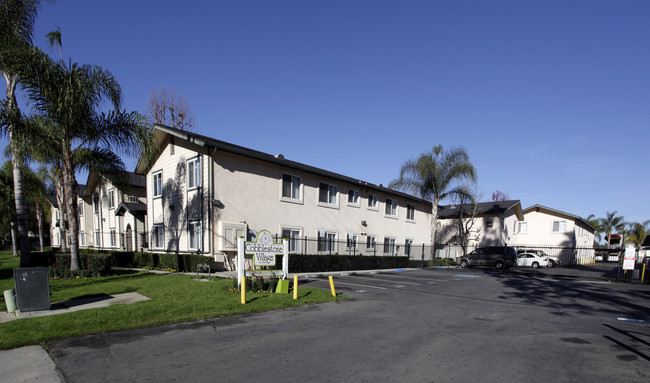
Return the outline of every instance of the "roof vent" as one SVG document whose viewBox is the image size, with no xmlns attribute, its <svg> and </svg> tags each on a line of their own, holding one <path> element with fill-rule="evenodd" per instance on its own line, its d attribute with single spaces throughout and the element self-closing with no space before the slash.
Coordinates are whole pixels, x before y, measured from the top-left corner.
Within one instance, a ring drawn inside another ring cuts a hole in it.
<svg viewBox="0 0 650 383">
<path fill-rule="evenodd" d="M 275 157 L 279 159 L 285 159 L 284 155 L 282 154 L 277 154 Z"/>
</svg>

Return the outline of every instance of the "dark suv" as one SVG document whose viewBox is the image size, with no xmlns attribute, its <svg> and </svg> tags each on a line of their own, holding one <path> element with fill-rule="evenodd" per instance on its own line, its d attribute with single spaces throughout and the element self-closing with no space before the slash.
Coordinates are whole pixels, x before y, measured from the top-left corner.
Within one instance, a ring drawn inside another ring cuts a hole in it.
<svg viewBox="0 0 650 383">
<path fill-rule="evenodd" d="M 506 246 L 492 246 L 488 247 L 482 247 L 474 250 L 460 259 L 460 265 L 462 268 L 466 268 L 474 266 L 481 266 L 494 267 L 499 270 L 506 269 L 517 265 L 517 253 L 515 248 Z"/>
</svg>

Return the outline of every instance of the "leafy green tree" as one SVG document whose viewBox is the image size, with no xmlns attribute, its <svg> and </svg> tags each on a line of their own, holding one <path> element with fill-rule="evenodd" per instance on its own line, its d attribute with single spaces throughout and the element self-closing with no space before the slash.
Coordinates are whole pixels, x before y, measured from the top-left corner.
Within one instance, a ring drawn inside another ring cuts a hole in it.
<svg viewBox="0 0 650 383">
<path fill-rule="evenodd" d="M 51 60 L 48 56 L 34 48 L 30 54 L 21 57 L 20 75 L 22 86 L 33 106 L 33 114 L 30 118 L 22 117 L 28 127 L 25 131 L 31 132 L 32 136 L 40 140 L 46 139 L 55 147 L 46 151 L 55 155 L 50 160 L 60 164 L 63 183 L 64 204 L 67 212 L 71 261 L 71 270 L 79 269 L 78 248 L 79 224 L 78 217 L 76 170 L 82 168 L 94 170 L 110 179 L 125 173 L 125 166 L 120 156 L 115 151 L 125 155 L 135 154 L 147 134 L 145 119 L 136 112 L 120 111 L 122 95 L 121 89 L 116 79 L 108 70 L 96 65 L 65 64 Z M 114 109 L 103 113 L 102 108 L 107 102 Z"/>
<path fill-rule="evenodd" d="M 5 123 L 2 132 L 8 135 L 12 149 L 13 178 L 15 195 L 15 207 L 17 215 L 18 233 L 20 238 L 21 266 L 31 266 L 31 255 L 27 230 L 27 222 L 23 184 L 23 178 L 20 172 L 23 165 L 19 160 L 23 157 L 14 144 L 19 127 L 16 120 L 20 114 L 15 91 L 19 82 L 18 69 L 11 60 L 6 60 L 18 52 L 29 48 L 32 44 L 33 27 L 38 10 L 45 1 L 31 0 L 0 0 L 0 69 L 6 81 L 6 98 L 3 103 L 6 125 Z"/>
<path fill-rule="evenodd" d="M 615 231 L 618 233 L 622 233 L 625 229 L 625 224 L 623 216 L 616 216 L 617 211 L 612 212 L 606 212 L 605 218 L 600 218 L 600 227 L 602 232 L 606 233 L 608 241 L 608 248 L 611 248 L 611 235 Z"/>
<path fill-rule="evenodd" d="M 471 199 L 472 194 L 463 183 L 469 181 L 476 182 L 476 170 L 470 161 L 467 153 L 464 148 L 453 148 L 445 153 L 442 146 L 438 145 L 429 152 L 422 153 L 418 158 L 409 160 L 402 165 L 399 177 L 389 184 L 389 188 L 406 192 L 423 199 L 430 201 L 432 205 L 431 242 L 435 250 L 439 206 L 442 201 L 453 196 L 463 195 Z"/>
<path fill-rule="evenodd" d="M 602 233 L 603 231 L 601 227 L 601 219 L 597 218 L 596 218 L 594 214 L 590 214 L 585 220 L 587 223 L 595 229 L 594 236 L 595 241 L 599 243 L 602 239 Z"/>
<path fill-rule="evenodd" d="M 642 245 L 645 240 L 650 229 L 650 221 L 645 221 L 642 225 L 642 223 L 635 222 L 628 224 L 628 227 L 626 231 L 626 242 L 634 245 L 637 249 L 641 249 Z"/>
</svg>

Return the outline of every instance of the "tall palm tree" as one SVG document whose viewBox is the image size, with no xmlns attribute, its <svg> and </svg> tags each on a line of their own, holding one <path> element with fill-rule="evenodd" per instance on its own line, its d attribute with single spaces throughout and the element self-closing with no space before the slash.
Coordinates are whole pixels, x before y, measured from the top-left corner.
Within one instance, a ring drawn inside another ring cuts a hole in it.
<svg viewBox="0 0 650 383">
<path fill-rule="evenodd" d="M 641 247 L 647 236 L 648 232 L 648 220 L 643 224 L 636 222 L 630 223 L 628 226 L 626 238 L 627 242 L 633 244 L 637 249 L 641 249 Z"/>
<path fill-rule="evenodd" d="M 476 170 L 470 161 L 467 153 L 464 148 L 453 148 L 447 152 L 443 151 L 443 147 L 439 144 L 429 152 L 422 153 L 418 158 L 406 161 L 401 168 L 399 178 L 390 182 L 389 188 L 403 191 L 432 202 L 431 241 L 435 252 L 438 212 L 440 202 L 453 195 L 463 195 L 471 198 L 471 193 L 462 182 L 476 180 Z"/>
<path fill-rule="evenodd" d="M 608 248 L 611 248 L 611 235 L 614 231 L 619 232 L 623 232 L 625 228 L 625 224 L 623 216 L 616 216 L 617 211 L 612 212 L 606 212 L 605 218 L 600 218 L 600 227 L 602 231 L 607 234 L 608 244 Z"/>
<path fill-rule="evenodd" d="M 24 64 L 20 73 L 22 85 L 31 101 L 35 115 L 26 120 L 29 127 L 24 130 L 35 133 L 40 137 L 46 136 L 56 147 L 56 160 L 60 161 L 68 228 L 72 270 L 78 269 L 78 238 L 79 234 L 78 217 L 76 170 L 81 167 L 92 169 L 103 175 L 113 175 L 125 172 L 125 166 L 119 155 L 113 151 L 118 150 L 123 154 L 134 154 L 140 143 L 147 135 L 147 131 L 144 118 L 136 112 L 120 111 L 122 91 L 114 76 L 107 70 L 97 65 L 81 65 L 74 63 L 66 65 L 60 62 L 55 62 L 37 49 L 33 49 L 31 54 L 21 58 Z M 115 109 L 107 112 L 100 111 L 106 101 Z M 51 123 L 42 123 L 44 119 Z"/>
<path fill-rule="evenodd" d="M 594 238 L 596 242 L 600 242 L 602 239 L 602 235 L 601 235 L 603 231 L 601 227 L 601 219 L 597 218 L 596 218 L 594 214 L 590 214 L 585 220 L 587 223 L 595 229 L 594 236 Z"/>
<path fill-rule="evenodd" d="M 8 118 L 8 123 L 2 131 L 9 136 L 12 152 L 12 157 L 15 201 L 18 227 L 18 234 L 20 238 L 21 267 L 31 266 L 31 256 L 28 237 L 23 179 L 21 172 L 22 164 L 19 158 L 23 158 L 14 144 L 16 132 L 16 119 L 19 114 L 18 105 L 15 92 L 18 82 L 17 68 L 5 60 L 18 51 L 27 48 L 32 45 L 33 28 L 38 9 L 46 1 L 34 0 L 0 0 L 0 69 L 6 81 L 6 99 L 3 104 Z"/>
</svg>

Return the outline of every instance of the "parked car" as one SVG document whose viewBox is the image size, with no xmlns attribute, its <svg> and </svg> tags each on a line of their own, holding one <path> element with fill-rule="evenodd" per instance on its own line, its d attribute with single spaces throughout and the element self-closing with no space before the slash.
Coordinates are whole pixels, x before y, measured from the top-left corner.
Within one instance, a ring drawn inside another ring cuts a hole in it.
<svg viewBox="0 0 650 383">
<path fill-rule="evenodd" d="M 522 253 L 517 256 L 517 266 L 524 267 L 531 267 L 535 269 L 542 267 L 549 267 L 549 258 L 545 257 L 532 253 Z"/>
<path fill-rule="evenodd" d="M 463 268 L 478 266 L 494 267 L 499 270 L 506 269 L 517 265 L 517 255 L 516 251 L 513 247 L 501 246 L 491 246 L 489 247 L 482 247 L 474 250 L 465 256 L 461 257 L 459 261 L 460 266 Z"/>
<path fill-rule="evenodd" d="M 519 249 L 517 254 L 529 253 L 545 258 L 548 260 L 547 265 L 547 267 L 555 267 L 555 266 L 560 264 L 559 258 L 556 256 L 551 256 L 545 253 L 544 251 L 535 249 Z"/>
</svg>

